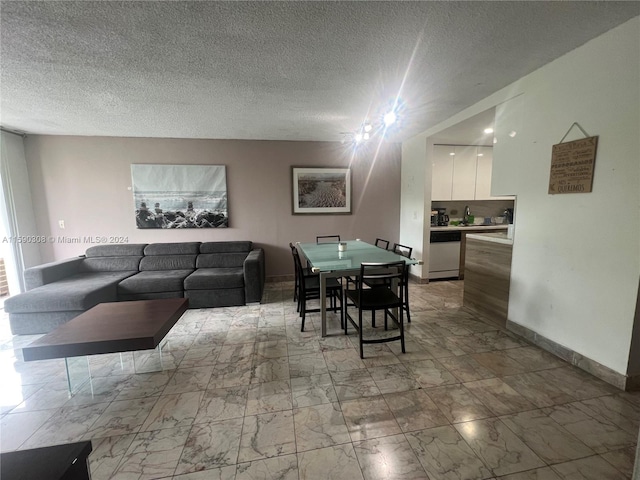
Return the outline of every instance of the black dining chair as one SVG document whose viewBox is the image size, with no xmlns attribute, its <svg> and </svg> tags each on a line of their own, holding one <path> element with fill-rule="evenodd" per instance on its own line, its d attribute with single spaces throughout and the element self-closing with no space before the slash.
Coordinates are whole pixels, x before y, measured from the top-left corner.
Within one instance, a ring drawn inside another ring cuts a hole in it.
<svg viewBox="0 0 640 480">
<path fill-rule="evenodd" d="M 292 246 L 292 253 L 299 280 L 297 288 L 297 292 L 298 310 L 302 319 L 301 326 L 303 332 L 307 313 L 320 312 L 320 308 L 315 308 L 311 309 L 307 308 L 307 301 L 320 298 L 320 280 L 317 274 L 306 275 L 301 263 L 299 254 L 296 247 Z M 330 306 L 326 311 L 340 311 L 341 326 L 343 325 L 344 317 L 343 313 L 344 307 L 344 302 L 342 286 L 335 277 L 326 279 L 326 291 L 327 297 L 330 301 Z M 340 306 L 336 306 L 339 300 Z"/>
<path fill-rule="evenodd" d="M 407 322 L 411 324 L 408 289 L 409 291 L 408 281 L 409 267 L 407 266 L 404 277 L 401 282 L 404 288 L 403 291 L 403 308 L 406 312 L 407 316 Z M 396 243 L 393 244 L 392 252 L 410 259 L 413 248 Z M 365 282 L 366 285 L 372 288 L 380 285 L 381 280 L 372 279 Z"/>
<path fill-rule="evenodd" d="M 402 280 L 405 276 L 407 267 L 404 261 L 384 263 L 361 263 L 358 286 L 357 290 L 345 290 L 345 297 L 352 301 L 354 306 L 358 309 L 357 324 L 346 307 L 344 313 L 345 319 L 344 326 L 345 334 L 348 334 L 348 323 L 352 324 L 357 331 L 359 336 L 360 357 L 364 359 L 364 344 L 373 344 L 400 340 L 402 352 L 405 353 L 405 345 L 403 315 L 404 311 L 402 307 L 404 287 Z M 375 326 L 375 311 L 384 311 L 384 322 L 385 330 L 388 330 L 388 318 L 392 319 L 398 326 L 400 332 L 397 336 L 363 339 L 363 312 L 370 311 L 371 315 L 372 326 Z M 370 288 L 364 288 L 367 283 L 373 283 L 377 286 Z M 398 284 L 398 293 L 393 287 Z M 397 312 L 397 318 L 393 312 L 394 308 Z"/>
<path fill-rule="evenodd" d="M 297 255 L 297 249 L 295 245 L 290 242 L 289 245 L 291 250 L 294 257 L 294 293 L 293 300 L 297 302 L 298 300 L 298 295 L 300 283 L 300 273 L 296 267 L 295 258 L 296 253 Z M 302 275 L 307 276 L 317 276 L 317 273 L 313 273 L 309 267 L 302 267 Z"/>
<path fill-rule="evenodd" d="M 407 322 L 411 323 L 410 311 L 409 302 L 409 287 L 408 283 L 409 275 L 409 267 L 407 266 L 405 277 L 403 280 L 404 288 L 403 308 L 406 312 L 407 316 Z M 393 252 L 399 255 L 401 255 L 407 258 L 411 258 L 413 248 L 398 243 L 394 243 L 393 248 Z"/>
<path fill-rule="evenodd" d="M 385 250 L 388 250 L 389 245 L 390 241 L 379 238 L 376 238 L 375 242 L 375 246 L 381 248 Z"/>
<path fill-rule="evenodd" d="M 340 235 L 324 235 L 322 236 L 316 236 L 316 242 L 317 244 L 324 243 L 337 243 L 341 242 Z"/>
</svg>

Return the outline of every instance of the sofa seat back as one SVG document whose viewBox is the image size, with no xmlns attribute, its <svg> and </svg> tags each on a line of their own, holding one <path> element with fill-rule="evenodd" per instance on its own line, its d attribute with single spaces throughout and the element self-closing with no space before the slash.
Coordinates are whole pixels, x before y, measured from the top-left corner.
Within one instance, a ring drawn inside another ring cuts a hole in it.
<svg viewBox="0 0 640 480">
<path fill-rule="evenodd" d="M 234 253 L 243 253 L 248 254 L 252 249 L 252 241 L 224 241 L 222 242 L 204 242 L 200 244 L 199 253 L 203 254 Z"/>
<path fill-rule="evenodd" d="M 238 268 L 242 269 L 245 260 L 249 252 L 244 252 L 240 253 L 225 253 L 203 254 L 198 255 L 196 265 L 197 268 Z"/>
</svg>

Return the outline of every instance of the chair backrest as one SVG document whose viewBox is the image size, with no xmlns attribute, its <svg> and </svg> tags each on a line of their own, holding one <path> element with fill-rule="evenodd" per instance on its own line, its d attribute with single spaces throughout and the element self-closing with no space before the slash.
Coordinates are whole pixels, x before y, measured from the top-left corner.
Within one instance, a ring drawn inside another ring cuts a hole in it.
<svg viewBox="0 0 640 480">
<path fill-rule="evenodd" d="M 411 256 L 413 248 L 403 245 L 396 243 L 394 243 L 393 250 L 393 252 L 399 255 L 401 255 L 407 258 L 411 258 Z"/>
<path fill-rule="evenodd" d="M 377 263 L 362 263 L 360 270 L 360 280 L 358 289 L 361 291 L 366 288 L 367 281 L 374 283 L 377 287 L 390 288 L 396 279 L 399 290 L 399 298 L 403 298 L 404 280 L 406 275 L 407 267 L 405 261 L 395 261 L 397 262 Z"/>
<path fill-rule="evenodd" d="M 375 242 L 375 246 L 383 249 L 388 250 L 389 245 L 389 241 L 380 238 L 376 238 Z"/>
<path fill-rule="evenodd" d="M 291 243 L 290 242 L 290 246 L 292 253 L 293 258 L 294 260 L 294 264 L 296 276 L 300 275 L 302 272 L 302 267 L 300 259 L 299 254 L 296 247 Z"/>
<path fill-rule="evenodd" d="M 341 242 L 340 235 L 325 235 L 323 236 L 317 236 L 316 238 L 316 242 L 317 244 L 324 243 L 337 243 Z"/>
</svg>

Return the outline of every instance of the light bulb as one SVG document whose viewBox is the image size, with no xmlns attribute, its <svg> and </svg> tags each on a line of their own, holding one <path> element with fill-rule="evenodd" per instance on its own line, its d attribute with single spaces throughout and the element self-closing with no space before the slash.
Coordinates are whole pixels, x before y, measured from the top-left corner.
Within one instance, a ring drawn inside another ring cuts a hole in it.
<svg viewBox="0 0 640 480">
<path fill-rule="evenodd" d="M 391 125 L 395 122 L 397 118 L 395 112 L 391 111 L 384 115 L 383 120 L 385 124 L 387 127 Z"/>
<path fill-rule="evenodd" d="M 366 131 L 363 135 L 363 139 L 366 140 L 368 140 L 370 138 L 370 134 L 367 132 Z"/>
<path fill-rule="evenodd" d="M 494 132 L 493 128 L 489 127 L 490 128 L 485 128 L 484 131 L 485 134 L 490 134 Z"/>
<path fill-rule="evenodd" d="M 363 139 L 363 135 L 360 133 L 356 133 L 354 136 L 354 140 L 357 142 L 359 142 Z"/>
<path fill-rule="evenodd" d="M 368 123 L 364 125 L 364 131 L 366 132 L 370 132 L 372 129 L 373 128 L 371 124 Z"/>
</svg>

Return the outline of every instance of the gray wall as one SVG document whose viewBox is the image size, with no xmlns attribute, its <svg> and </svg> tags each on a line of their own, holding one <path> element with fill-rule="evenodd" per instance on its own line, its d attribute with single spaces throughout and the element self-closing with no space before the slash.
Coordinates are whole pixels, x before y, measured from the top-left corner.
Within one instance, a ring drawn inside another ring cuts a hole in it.
<svg viewBox="0 0 640 480">
<path fill-rule="evenodd" d="M 41 245 L 42 261 L 51 261 L 81 254 L 92 244 L 83 241 L 85 236 L 125 236 L 129 243 L 236 240 L 251 240 L 265 248 L 268 276 L 292 275 L 293 268 L 288 242 L 293 241 L 315 241 L 316 234 L 339 234 L 346 239 L 358 238 L 373 242 L 377 236 L 398 242 L 400 206 L 400 145 L 394 144 L 384 145 L 379 153 L 372 145 L 354 155 L 352 150 L 338 143 L 217 140 L 152 139 L 130 138 L 42 136 L 27 136 L 25 148 L 38 234 L 56 238 Z M 165 164 L 205 164 L 226 165 L 230 224 L 229 229 L 177 230 L 138 230 L 135 226 L 130 167 L 134 163 Z M 292 216 L 291 166 L 350 166 L 352 170 L 352 215 Z M 80 243 L 62 243 L 58 237 L 73 240 L 80 239 Z M 65 220 L 65 229 L 59 229 L 58 220 Z"/>
</svg>

